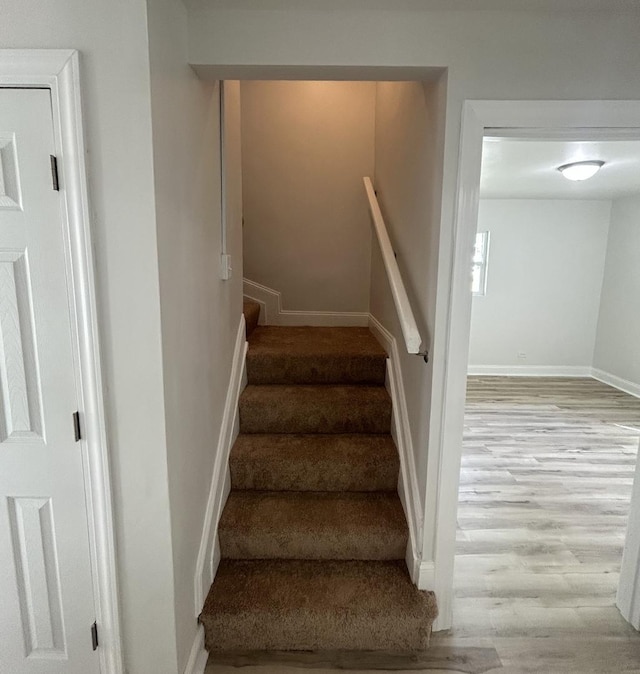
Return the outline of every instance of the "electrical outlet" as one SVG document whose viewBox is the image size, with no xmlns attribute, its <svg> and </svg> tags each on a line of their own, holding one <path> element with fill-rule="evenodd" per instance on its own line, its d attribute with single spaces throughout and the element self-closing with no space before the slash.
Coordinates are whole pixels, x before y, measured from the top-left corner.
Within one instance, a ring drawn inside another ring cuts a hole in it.
<svg viewBox="0 0 640 674">
<path fill-rule="evenodd" d="M 527 356 L 525 352 L 518 352 L 517 354 L 517 358 L 520 360 L 526 360 Z"/>
</svg>

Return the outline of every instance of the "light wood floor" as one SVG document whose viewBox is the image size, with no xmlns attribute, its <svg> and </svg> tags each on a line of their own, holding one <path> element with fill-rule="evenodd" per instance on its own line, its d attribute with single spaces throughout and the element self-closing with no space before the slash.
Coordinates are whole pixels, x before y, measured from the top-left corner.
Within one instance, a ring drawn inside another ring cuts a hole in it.
<svg viewBox="0 0 640 674">
<path fill-rule="evenodd" d="M 469 379 L 459 506 L 454 630 L 434 635 L 429 656 L 411 666 L 411 671 L 513 674 L 536 672 L 547 674 L 595 674 L 640 673 L 640 635 L 623 621 L 614 604 L 640 431 L 640 401 L 594 380 L 475 377 Z M 321 661 L 308 660 L 302 668 L 283 663 L 260 667 L 209 666 L 206 674 L 298 672 L 328 672 Z M 376 669 L 399 669 L 383 657 L 367 666 Z"/>
</svg>

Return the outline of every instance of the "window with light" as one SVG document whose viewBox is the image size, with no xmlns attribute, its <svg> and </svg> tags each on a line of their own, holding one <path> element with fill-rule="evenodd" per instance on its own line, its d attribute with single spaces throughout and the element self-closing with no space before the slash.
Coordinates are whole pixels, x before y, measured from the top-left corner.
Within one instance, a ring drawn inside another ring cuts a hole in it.
<svg viewBox="0 0 640 674">
<path fill-rule="evenodd" d="M 487 269 L 489 245 L 489 231 L 477 232 L 473 251 L 472 266 L 472 292 L 474 296 L 482 296 L 486 295 L 487 285 Z"/>
</svg>

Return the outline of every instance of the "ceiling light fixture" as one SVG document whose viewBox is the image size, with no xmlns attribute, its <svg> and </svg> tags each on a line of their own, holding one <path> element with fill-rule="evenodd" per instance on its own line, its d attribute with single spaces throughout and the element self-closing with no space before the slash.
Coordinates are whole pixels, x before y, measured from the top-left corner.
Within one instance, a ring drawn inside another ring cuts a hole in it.
<svg viewBox="0 0 640 674">
<path fill-rule="evenodd" d="M 566 164 L 558 167 L 558 172 L 559 170 L 566 179 L 573 181 L 581 181 L 586 180 L 594 176 L 602 167 L 606 163 L 603 161 L 594 160 L 590 161 L 583 161 Z"/>
</svg>

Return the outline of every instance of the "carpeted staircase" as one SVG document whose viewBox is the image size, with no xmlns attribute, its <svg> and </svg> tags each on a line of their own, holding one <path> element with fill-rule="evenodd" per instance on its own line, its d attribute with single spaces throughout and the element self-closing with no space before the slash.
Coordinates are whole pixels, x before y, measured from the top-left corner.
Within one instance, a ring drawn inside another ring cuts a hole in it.
<svg viewBox="0 0 640 674">
<path fill-rule="evenodd" d="M 229 457 L 232 489 L 220 521 L 218 530 L 222 561 L 200 617 L 205 629 L 207 649 L 211 652 L 264 651 L 418 651 L 426 648 L 437 610 L 433 593 L 419 592 L 411 582 L 404 562 L 408 535 L 404 513 L 397 492 L 399 461 L 390 432 L 391 401 L 384 386 L 386 354 L 366 328 L 257 327 L 257 316 L 250 329 L 247 362 L 248 385 L 240 399 L 240 434 Z"/>
</svg>

